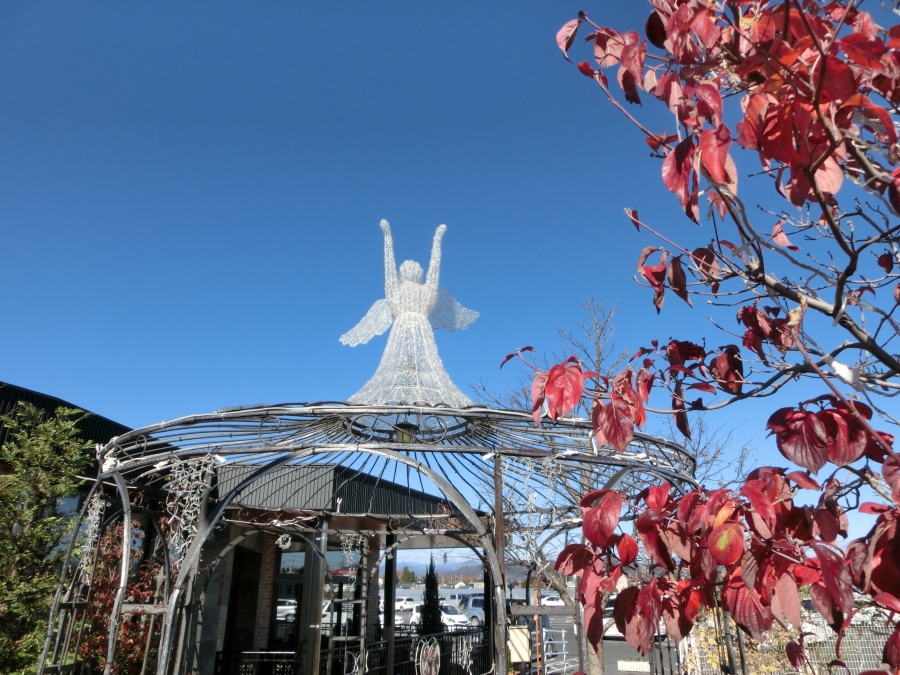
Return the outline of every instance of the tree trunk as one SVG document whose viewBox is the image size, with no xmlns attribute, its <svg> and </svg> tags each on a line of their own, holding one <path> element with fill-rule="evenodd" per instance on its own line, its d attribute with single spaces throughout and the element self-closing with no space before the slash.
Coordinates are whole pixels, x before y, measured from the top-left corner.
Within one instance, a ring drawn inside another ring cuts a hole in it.
<svg viewBox="0 0 900 675">
<path fill-rule="evenodd" d="M 599 644 L 600 650 L 599 654 L 596 652 L 593 646 L 589 644 L 587 648 L 587 675 L 604 675 L 603 648 L 602 640 Z"/>
</svg>

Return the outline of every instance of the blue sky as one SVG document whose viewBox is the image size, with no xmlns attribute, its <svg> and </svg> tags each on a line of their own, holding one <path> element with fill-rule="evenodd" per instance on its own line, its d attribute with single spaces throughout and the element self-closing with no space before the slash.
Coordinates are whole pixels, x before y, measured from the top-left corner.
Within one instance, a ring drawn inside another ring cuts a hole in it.
<svg viewBox="0 0 900 675">
<path fill-rule="evenodd" d="M 133 427 L 232 405 L 346 399 L 374 373 L 386 337 L 351 350 L 337 341 L 383 293 L 381 217 L 391 221 L 399 259 L 426 261 L 435 226 L 447 223 L 441 284 L 482 317 L 465 332 L 437 335 L 445 367 L 463 390 L 481 379 L 498 388 L 515 376 L 497 371 L 504 354 L 524 344 L 555 348 L 555 327 L 573 328 L 582 317 L 577 303 L 592 295 L 619 307 L 618 344 L 633 350 L 653 338 L 710 336 L 709 346 L 732 342 L 705 324 L 706 307 L 688 308 L 672 296 L 658 318 L 649 293 L 631 280 L 639 250 L 654 241 L 636 232 L 621 212 L 636 207 L 643 218 L 697 246 L 709 240 L 710 232 L 689 223 L 659 180 L 660 161 L 650 158 L 640 134 L 604 102 L 597 88 L 562 59 L 553 36 L 580 8 L 612 27 L 642 29 L 648 3 L 341 3 L 283 2 L 112 3 L 10 2 L 0 6 L 0 218 L 3 233 L 4 319 L 0 333 L 0 379 L 52 394 Z M 718 415 L 715 424 L 743 423 L 737 438 L 756 444 L 766 462 L 785 463 L 762 436 L 771 401 Z M 653 101 L 640 112 L 653 128 L 673 130 L 673 121 Z"/>
</svg>

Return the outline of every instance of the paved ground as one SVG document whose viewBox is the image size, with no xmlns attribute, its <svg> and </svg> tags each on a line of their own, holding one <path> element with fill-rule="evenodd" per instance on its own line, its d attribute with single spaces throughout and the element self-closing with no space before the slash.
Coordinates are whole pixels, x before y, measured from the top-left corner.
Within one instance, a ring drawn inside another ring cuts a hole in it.
<svg viewBox="0 0 900 675">
<path fill-rule="evenodd" d="M 578 663 L 577 642 L 574 622 L 561 617 L 551 617 L 551 629 L 555 631 L 564 631 L 564 635 L 554 636 L 554 640 L 565 638 L 565 645 L 555 648 L 562 653 L 548 659 L 548 675 L 570 675 L 578 670 Z M 649 659 L 641 655 L 622 640 L 606 639 L 604 643 L 604 663 L 606 675 L 624 675 L 637 672 L 649 672 Z M 397 616 L 403 619 L 404 625 L 409 625 L 409 619 L 411 612 L 396 612 Z M 667 656 L 664 660 L 665 674 L 670 672 Z M 561 661 L 565 658 L 568 668 L 564 668 Z M 672 657 L 674 665 L 674 653 Z"/>
</svg>

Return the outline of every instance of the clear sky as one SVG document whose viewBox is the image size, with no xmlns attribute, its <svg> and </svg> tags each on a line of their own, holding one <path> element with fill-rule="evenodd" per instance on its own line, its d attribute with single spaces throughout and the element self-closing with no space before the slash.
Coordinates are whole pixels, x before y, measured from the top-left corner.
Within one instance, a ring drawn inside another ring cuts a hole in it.
<svg viewBox="0 0 900 675">
<path fill-rule="evenodd" d="M 399 259 L 426 261 L 435 226 L 447 223 L 441 283 L 482 317 L 465 332 L 437 334 L 444 365 L 462 390 L 481 379 L 498 388 L 516 374 L 497 371 L 504 354 L 521 345 L 555 348 L 555 327 L 572 328 L 582 318 L 577 303 L 592 295 L 620 308 L 617 342 L 632 350 L 654 338 L 711 336 L 709 346 L 735 341 L 709 327 L 703 305 L 690 310 L 673 295 L 658 318 L 648 291 L 631 282 L 639 249 L 654 242 L 633 230 L 621 209 L 635 206 L 646 220 L 702 246 L 711 234 L 689 223 L 659 180 L 660 167 L 638 134 L 560 54 L 554 33 L 580 9 L 616 29 L 642 29 L 650 6 L 642 2 L 456 2 L 226 2 L 46 2 L 6 2 L 0 5 L 0 220 L 2 228 L 3 320 L 0 330 L 0 379 L 54 395 L 133 427 L 231 405 L 346 399 L 373 374 L 386 336 L 352 349 L 337 341 L 383 293 L 381 217 L 391 221 Z M 768 402 L 719 415 L 720 424 L 745 423 L 739 435 L 762 448 Z M 675 127 L 671 118 L 652 102 L 642 114 L 659 131 Z M 765 462 L 785 462 L 769 449 Z"/>
</svg>

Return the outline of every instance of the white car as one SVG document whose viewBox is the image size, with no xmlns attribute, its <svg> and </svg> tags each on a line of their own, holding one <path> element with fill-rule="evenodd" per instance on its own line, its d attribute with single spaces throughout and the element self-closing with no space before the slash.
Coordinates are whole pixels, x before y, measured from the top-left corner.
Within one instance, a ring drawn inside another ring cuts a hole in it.
<svg viewBox="0 0 900 675">
<path fill-rule="evenodd" d="M 342 634 L 346 632 L 334 625 L 338 619 L 337 607 L 338 603 L 328 600 L 323 605 L 321 634 L 326 636 L 331 634 L 333 628 L 337 628 L 337 634 Z M 341 613 L 340 620 L 344 625 L 348 624 L 352 621 L 353 609 L 353 605 L 348 601 L 342 601 L 340 609 Z"/>
<path fill-rule="evenodd" d="M 294 622 L 296 618 L 297 605 L 297 601 L 292 599 L 278 599 L 276 607 L 276 621 Z"/>
<path fill-rule="evenodd" d="M 380 626 L 384 628 L 384 609 L 382 606 L 379 610 L 379 618 Z M 403 618 L 395 614 L 394 621 L 394 625 L 396 626 L 400 625 L 404 625 Z"/>
<path fill-rule="evenodd" d="M 443 625 L 451 630 L 455 630 L 471 626 L 468 617 L 454 606 L 445 604 L 440 606 L 441 610 L 441 620 Z M 414 625 L 420 622 L 423 604 L 416 604 L 410 618 L 410 625 Z"/>
<path fill-rule="evenodd" d="M 395 603 L 395 611 L 412 611 L 416 604 L 414 599 L 410 597 L 404 597 L 400 598 L 396 598 Z"/>
<path fill-rule="evenodd" d="M 541 604 L 544 606 L 564 606 L 565 603 L 562 600 L 559 595 L 553 594 L 551 595 L 543 596 L 541 599 Z"/>
</svg>

